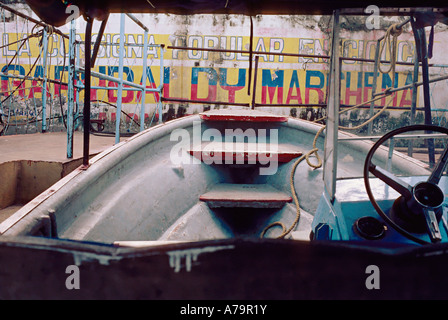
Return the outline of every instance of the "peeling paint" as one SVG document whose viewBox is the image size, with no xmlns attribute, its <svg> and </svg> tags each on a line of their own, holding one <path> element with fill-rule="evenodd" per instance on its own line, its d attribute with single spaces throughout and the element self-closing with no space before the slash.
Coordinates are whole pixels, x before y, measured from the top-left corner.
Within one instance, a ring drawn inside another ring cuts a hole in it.
<svg viewBox="0 0 448 320">
<path fill-rule="evenodd" d="M 88 262 L 97 261 L 102 265 L 109 265 L 111 260 L 112 261 L 117 260 L 121 260 L 121 257 L 102 255 L 100 255 L 92 253 L 78 252 L 74 252 L 73 255 L 74 260 L 74 264 L 77 266 L 81 266 L 83 262 Z"/>
<path fill-rule="evenodd" d="M 234 249 L 234 245 L 222 246 L 198 248 L 193 249 L 179 250 L 172 251 L 168 252 L 169 258 L 169 264 L 174 270 L 177 274 L 182 268 L 182 260 L 185 259 L 185 267 L 187 272 L 191 271 L 193 261 L 197 261 L 199 254 L 204 253 L 209 253 L 224 250 Z"/>
</svg>

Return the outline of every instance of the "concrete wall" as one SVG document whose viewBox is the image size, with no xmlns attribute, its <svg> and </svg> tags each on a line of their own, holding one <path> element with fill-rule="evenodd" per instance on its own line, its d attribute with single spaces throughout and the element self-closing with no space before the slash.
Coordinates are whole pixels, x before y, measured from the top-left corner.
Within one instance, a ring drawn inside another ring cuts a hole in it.
<svg viewBox="0 0 448 320">
<path fill-rule="evenodd" d="M 17 191 L 18 181 L 17 177 L 19 176 L 20 166 L 20 162 L 8 162 L 0 164 L 0 196 L 1 194 L 0 201 L 0 209 L 10 206 L 16 202 L 16 195 Z"/>
<path fill-rule="evenodd" d="M 63 163 L 61 162 L 33 161 L 24 160 L 22 161 L 13 161 L 2 163 L 0 165 L 0 210 L 13 205 L 21 205 L 28 202 L 44 191 L 63 177 L 72 171 L 82 163 L 82 159 L 79 159 Z"/>
</svg>

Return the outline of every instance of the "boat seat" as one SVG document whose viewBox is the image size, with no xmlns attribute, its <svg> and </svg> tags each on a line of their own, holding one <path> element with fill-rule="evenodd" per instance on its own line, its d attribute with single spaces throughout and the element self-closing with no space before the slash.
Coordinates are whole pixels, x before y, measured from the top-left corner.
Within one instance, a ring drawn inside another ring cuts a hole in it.
<svg viewBox="0 0 448 320">
<path fill-rule="evenodd" d="M 233 121 L 256 122 L 288 122 L 288 117 L 286 116 L 278 115 L 270 113 L 257 110 L 241 109 L 222 109 L 218 110 L 214 110 L 200 113 L 200 119 L 207 121 Z"/>
<path fill-rule="evenodd" d="M 253 208 L 281 208 L 287 203 L 292 201 L 292 198 L 288 195 L 267 184 L 234 184 L 222 183 L 214 185 L 210 191 L 200 196 L 200 200 L 206 202 L 210 208 L 228 207 Z"/>
<path fill-rule="evenodd" d="M 271 148 L 269 144 L 261 145 L 251 142 L 225 142 L 213 141 L 211 142 L 203 142 L 200 144 L 195 146 L 188 150 L 189 154 L 204 162 L 218 164 L 239 164 L 246 163 L 253 164 L 261 162 L 274 161 L 281 163 L 286 163 L 304 154 L 293 145 L 289 144 L 278 144 L 275 148 Z"/>
</svg>

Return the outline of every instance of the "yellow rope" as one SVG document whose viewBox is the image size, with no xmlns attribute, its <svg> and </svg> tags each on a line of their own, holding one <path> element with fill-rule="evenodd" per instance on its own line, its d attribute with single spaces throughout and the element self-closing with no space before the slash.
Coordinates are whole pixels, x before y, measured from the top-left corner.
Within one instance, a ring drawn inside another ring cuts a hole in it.
<svg viewBox="0 0 448 320">
<path fill-rule="evenodd" d="M 388 73 L 392 70 L 392 85 L 377 97 L 341 111 L 339 111 L 339 114 L 358 108 L 366 104 L 382 99 L 386 96 L 390 95 L 390 90 L 394 87 L 395 79 L 396 56 L 397 48 L 397 38 L 402 32 L 401 28 L 397 28 L 397 23 L 388 28 L 384 37 L 384 41 L 380 49 L 380 52 L 377 58 L 378 67 L 381 73 Z M 317 140 L 321 133 L 325 130 L 326 126 L 322 126 L 316 134 L 313 143 L 313 149 L 304 155 L 303 155 L 294 163 L 290 177 L 290 185 L 292 194 L 296 208 L 296 218 L 288 230 L 283 223 L 279 221 L 270 224 L 261 233 L 260 237 L 263 238 L 267 231 L 274 226 L 278 226 L 282 227 L 282 232 L 277 238 L 283 238 L 291 232 L 295 228 L 299 221 L 300 217 L 300 207 L 294 183 L 294 177 L 297 166 L 305 159 L 310 167 L 311 167 L 315 170 L 322 166 L 322 161 L 317 152 L 319 150 L 316 146 Z M 395 97 L 396 93 L 391 95 L 389 100 L 380 111 L 363 123 L 354 127 L 349 127 L 339 126 L 339 128 L 346 130 L 356 130 L 366 125 L 374 120 L 382 114 L 389 106 Z M 381 55 L 387 43 L 390 54 L 391 61 L 388 71 L 381 70 L 380 64 Z M 317 159 L 317 164 L 312 164 L 309 159 L 309 158 L 313 153 Z M 316 120 L 315 122 L 326 119 L 328 117 L 326 116 Z M 393 39 L 391 44 L 390 38 L 392 34 Z"/>
<path fill-rule="evenodd" d="M 378 57 L 378 68 L 380 72 L 384 74 L 389 72 L 393 70 L 394 72 L 395 70 L 396 57 L 397 49 L 397 40 L 398 36 L 402 34 L 402 29 L 397 27 L 397 23 L 388 28 L 384 37 L 384 40 L 381 45 Z M 381 65 L 380 61 L 382 53 L 387 44 L 388 48 L 389 46 L 390 61 L 391 61 L 389 68 L 385 71 L 381 69 Z M 392 41 L 392 45 L 390 40 L 391 34 L 393 38 Z"/>
<path fill-rule="evenodd" d="M 271 228 L 275 226 L 282 226 L 282 234 L 277 237 L 279 238 L 283 238 L 291 232 L 295 227 L 299 221 L 300 217 L 300 207 L 298 198 L 296 192 L 295 188 L 294 179 L 295 171 L 298 165 L 305 159 L 310 167 L 314 168 L 314 170 L 320 168 L 322 165 L 322 161 L 320 157 L 317 152 L 319 150 L 316 146 L 318 137 L 319 137 L 326 127 L 324 126 L 318 130 L 313 142 L 313 149 L 308 152 L 297 159 L 293 166 L 290 177 L 290 185 L 292 192 L 293 199 L 296 206 L 296 217 L 293 223 L 288 230 L 283 223 L 279 221 L 272 223 L 265 228 L 259 237 L 263 238 L 266 232 Z M 309 158 L 313 153 L 317 159 L 317 165 L 310 162 Z"/>
<path fill-rule="evenodd" d="M 382 92 L 379 96 L 346 109 L 339 111 L 339 114 L 355 109 L 367 104 L 384 98 L 385 96 L 390 95 L 390 90 L 394 88 L 395 82 L 396 57 L 397 49 L 397 40 L 398 36 L 402 34 L 402 29 L 397 27 L 399 24 L 394 24 L 388 28 L 384 37 L 378 56 L 376 57 L 376 61 L 378 68 L 381 73 L 388 73 L 392 71 L 392 77 L 391 75 L 392 82 L 391 87 Z M 358 129 L 375 120 L 378 116 L 384 112 L 395 97 L 395 93 L 389 101 L 379 112 L 365 122 L 355 127 L 346 127 L 340 126 L 341 129 L 349 130 L 353 130 Z M 381 56 L 386 44 L 389 48 L 390 58 L 391 62 L 388 70 L 385 71 L 381 69 Z M 314 120 L 315 122 L 323 120 L 327 118 L 327 116 Z M 391 34 L 393 38 L 391 44 Z"/>
<path fill-rule="evenodd" d="M 386 96 L 390 94 L 389 91 L 389 89 L 387 89 L 379 95 L 379 96 L 369 100 L 343 110 L 339 111 L 339 114 L 341 114 L 358 108 L 369 103 L 382 99 Z M 312 122 L 316 122 L 321 121 L 327 119 L 327 116 L 326 116 L 317 119 Z M 385 108 L 383 107 L 384 108 L 378 112 L 381 113 L 383 112 Z M 342 127 L 341 128 L 346 129 L 350 129 L 352 128 L 346 127 Z M 389 103 L 386 104 L 387 107 L 388 105 L 388 104 L 394 99 L 391 99 Z M 360 126 L 363 126 L 367 123 L 365 123 Z M 379 116 L 377 115 L 375 115 L 375 118 Z M 370 118 L 368 121 L 370 122 Z"/>
<path fill-rule="evenodd" d="M 340 129 L 349 130 L 356 130 L 360 128 L 361 128 L 374 120 L 382 114 L 389 106 L 392 101 L 393 101 L 395 94 L 394 94 L 385 105 L 382 109 L 373 116 L 367 120 L 363 123 L 357 126 L 353 127 L 351 127 L 339 126 Z"/>
</svg>

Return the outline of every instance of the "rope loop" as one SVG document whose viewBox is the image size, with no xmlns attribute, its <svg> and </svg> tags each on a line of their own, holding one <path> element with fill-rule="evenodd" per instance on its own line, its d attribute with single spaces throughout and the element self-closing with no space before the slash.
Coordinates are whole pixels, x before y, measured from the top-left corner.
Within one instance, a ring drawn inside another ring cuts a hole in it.
<svg viewBox="0 0 448 320">
<path fill-rule="evenodd" d="M 360 125 L 353 127 L 345 127 L 339 126 L 340 129 L 351 130 L 356 130 L 366 125 L 374 120 L 382 114 L 386 110 L 393 100 L 395 96 L 391 91 L 394 86 L 397 46 L 397 37 L 402 34 L 402 28 L 398 28 L 398 24 L 393 24 L 388 28 L 384 37 L 384 41 L 381 46 L 377 61 L 380 72 L 385 73 L 393 72 L 392 79 L 392 83 L 391 87 L 385 89 L 379 96 L 345 110 L 339 111 L 339 114 L 358 108 L 364 105 L 384 98 L 387 96 L 392 95 L 389 100 L 382 109 L 369 119 Z M 288 230 L 283 223 L 279 221 L 270 224 L 261 233 L 260 237 L 263 238 L 267 231 L 274 226 L 282 226 L 282 234 L 277 237 L 279 238 L 283 238 L 291 232 L 295 228 L 299 221 L 300 217 L 300 207 L 294 184 L 294 177 L 297 166 L 305 159 L 307 163 L 314 170 L 322 167 L 322 160 L 318 154 L 318 149 L 316 146 L 318 137 L 325 129 L 327 125 L 323 125 L 317 132 L 314 138 L 312 149 L 296 161 L 293 166 L 290 177 L 290 182 L 291 192 L 297 209 L 296 218 Z M 389 48 L 391 62 L 388 71 L 381 70 L 380 58 L 386 44 Z M 313 155 L 317 158 L 317 164 L 312 164 L 309 158 Z M 326 115 L 325 117 L 315 120 L 315 122 L 326 119 Z"/>
<path fill-rule="evenodd" d="M 403 31 L 401 27 L 398 27 L 398 24 L 394 24 L 390 27 L 391 31 L 390 29 L 390 34 L 397 37 L 402 34 Z"/>
<path fill-rule="evenodd" d="M 294 180 L 295 172 L 298 165 L 305 159 L 309 166 L 315 170 L 322 166 L 322 161 L 320 157 L 317 152 L 319 150 L 316 146 L 317 140 L 321 133 L 325 130 L 326 126 L 322 126 L 317 132 L 314 138 L 313 143 L 313 148 L 307 153 L 299 158 L 294 164 L 291 172 L 290 179 L 290 186 L 292 195 L 296 208 L 296 216 L 294 221 L 291 226 L 287 229 L 283 223 L 279 221 L 272 223 L 265 228 L 261 233 L 260 238 L 263 238 L 266 232 L 271 228 L 275 226 L 282 226 L 282 233 L 276 238 L 283 238 L 286 236 L 295 228 L 299 221 L 300 217 L 300 206 L 295 187 Z M 309 161 L 309 157 L 314 154 L 318 161 L 318 163 L 314 164 Z"/>
<path fill-rule="evenodd" d="M 398 24 L 392 24 L 387 30 L 381 45 L 378 57 L 377 58 L 378 68 L 381 73 L 385 74 L 391 72 L 391 71 L 395 72 L 396 61 L 397 49 L 397 40 L 398 36 L 402 34 L 402 28 L 398 28 Z M 382 70 L 380 61 L 383 51 L 387 44 L 389 49 L 390 61 L 391 61 L 388 70 Z M 392 81 L 394 81 L 394 76 L 392 76 Z M 392 41 L 390 40 L 392 35 Z"/>
</svg>

